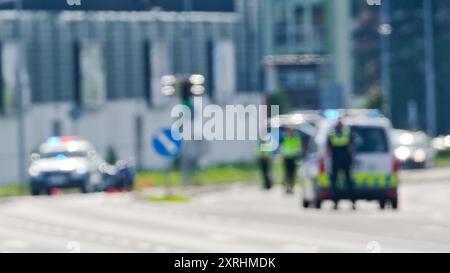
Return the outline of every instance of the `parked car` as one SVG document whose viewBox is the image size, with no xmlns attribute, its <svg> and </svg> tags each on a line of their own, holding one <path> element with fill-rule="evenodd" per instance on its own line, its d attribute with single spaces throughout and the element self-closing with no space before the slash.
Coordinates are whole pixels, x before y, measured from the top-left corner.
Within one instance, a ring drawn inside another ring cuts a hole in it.
<svg viewBox="0 0 450 273">
<path fill-rule="evenodd" d="M 68 136 L 62 136 L 60 137 L 51 137 L 39 147 L 38 152 L 33 154 L 29 171 L 30 186 L 32 195 L 39 195 L 43 193 L 50 194 L 53 188 L 78 188 L 82 193 L 86 193 L 106 190 L 111 187 L 126 188 L 131 188 L 134 180 L 134 173 L 130 172 L 131 168 L 126 165 L 116 166 L 108 164 L 97 152 L 92 144 L 86 140 L 78 137 Z M 129 176 L 124 176 L 125 172 Z"/>
<path fill-rule="evenodd" d="M 431 138 L 425 133 L 420 131 L 415 132 L 411 131 L 403 130 L 393 130 L 392 136 L 392 140 L 395 147 L 395 154 L 396 158 L 400 161 L 403 168 L 429 168 L 433 166 L 434 160 L 436 155 L 436 151 L 433 147 Z"/>
</svg>

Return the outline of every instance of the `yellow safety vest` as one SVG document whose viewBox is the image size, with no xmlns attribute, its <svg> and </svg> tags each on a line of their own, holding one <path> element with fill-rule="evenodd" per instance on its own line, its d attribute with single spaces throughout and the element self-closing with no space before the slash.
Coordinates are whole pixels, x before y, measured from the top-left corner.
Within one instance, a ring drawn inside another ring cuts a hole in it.
<svg viewBox="0 0 450 273">
<path fill-rule="evenodd" d="M 269 157 L 271 153 L 272 144 L 271 141 L 267 141 L 262 140 L 259 144 L 259 156 L 262 157 Z"/>
<path fill-rule="evenodd" d="M 288 158 L 292 158 L 298 155 L 302 152 L 302 141 L 301 137 L 295 135 L 293 136 L 286 136 L 283 141 L 281 145 L 281 153 L 284 157 Z"/>
<path fill-rule="evenodd" d="M 342 132 L 339 136 L 334 130 L 330 135 L 330 141 L 332 146 L 335 147 L 344 147 L 349 145 L 351 141 L 351 133 L 350 129 L 346 128 L 344 128 L 343 127 Z"/>
</svg>

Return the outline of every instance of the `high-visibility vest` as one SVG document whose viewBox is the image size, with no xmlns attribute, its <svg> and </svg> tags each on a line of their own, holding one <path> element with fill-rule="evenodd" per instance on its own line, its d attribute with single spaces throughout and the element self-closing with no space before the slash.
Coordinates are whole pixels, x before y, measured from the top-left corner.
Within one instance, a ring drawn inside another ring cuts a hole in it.
<svg viewBox="0 0 450 273">
<path fill-rule="evenodd" d="M 259 156 L 262 157 L 269 157 L 271 155 L 271 151 L 272 145 L 271 141 L 269 141 L 261 140 L 258 146 L 259 146 Z"/>
<path fill-rule="evenodd" d="M 298 155 L 302 152 L 302 141 L 301 137 L 297 135 L 292 135 L 294 136 L 286 136 L 283 141 L 281 145 L 281 153 L 284 157 L 289 158 L 290 158 L 294 157 Z"/>
<path fill-rule="evenodd" d="M 343 128 L 341 133 L 339 136 L 335 130 L 330 134 L 330 141 L 332 146 L 335 147 L 344 147 L 349 145 L 351 141 L 351 133 L 350 129 L 346 128 Z"/>
</svg>

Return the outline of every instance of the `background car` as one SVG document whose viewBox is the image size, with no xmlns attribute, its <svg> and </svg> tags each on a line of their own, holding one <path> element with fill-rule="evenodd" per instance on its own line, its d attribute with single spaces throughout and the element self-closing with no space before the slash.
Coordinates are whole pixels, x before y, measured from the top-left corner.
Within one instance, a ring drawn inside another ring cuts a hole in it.
<svg viewBox="0 0 450 273">
<path fill-rule="evenodd" d="M 450 135 L 442 136 L 440 136 L 433 139 L 432 142 L 432 146 L 436 151 L 441 152 L 446 151 L 450 151 Z"/>
<path fill-rule="evenodd" d="M 434 160 L 436 155 L 436 151 L 433 147 L 431 138 L 423 132 L 419 131 L 416 132 L 404 130 L 393 130 L 392 135 L 392 140 L 395 147 L 395 154 L 396 158 L 400 161 L 403 168 L 429 168 L 433 166 Z"/>
<path fill-rule="evenodd" d="M 40 147 L 37 153 L 33 153 L 31 165 L 29 168 L 29 175 L 31 191 L 32 195 L 38 195 L 44 192 L 50 195 L 52 188 L 78 188 L 83 193 L 98 191 L 102 188 L 102 184 L 107 177 L 114 177 L 116 173 L 115 169 L 110 167 L 98 154 L 91 143 L 79 137 L 64 136 L 60 137 L 51 137 L 44 143 Z"/>
</svg>

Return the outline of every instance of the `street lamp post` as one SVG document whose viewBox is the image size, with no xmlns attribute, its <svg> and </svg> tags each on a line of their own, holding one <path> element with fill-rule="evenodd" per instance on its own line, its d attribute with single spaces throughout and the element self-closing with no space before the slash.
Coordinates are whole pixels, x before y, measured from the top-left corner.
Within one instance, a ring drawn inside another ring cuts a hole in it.
<svg viewBox="0 0 450 273">
<path fill-rule="evenodd" d="M 171 75 L 166 75 L 161 78 L 161 91 L 164 96 L 172 96 L 177 95 L 180 97 L 182 105 L 187 106 L 191 112 L 191 121 L 195 127 L 196 121 L 194 120 L 200 118 L 195 113 L 196 110 L 194 106 L 195 104 L 193 97 L 203 95 L 205 91 L 204 82 L 205 84 L 205 76 L 198 74 L 193 74 L 188 76 L 186 75 L 181 76 Z M 190 179 L 191 171 L 195 171 L 200 153 L 198 152 L 202 150 L 202 145 L 206 145 L 204 143 L 196 141 L 196 137 L 199 137 L 195 134 L 196 129 L 188 131 L 192 132 L 190 136 L 192 141 L 188 140 L 184 142 L 180 156 L 182 184 L 187 186 Z M 184 129 L 188 130 L 188 128 L 182 128 Z"/>
</svg>

